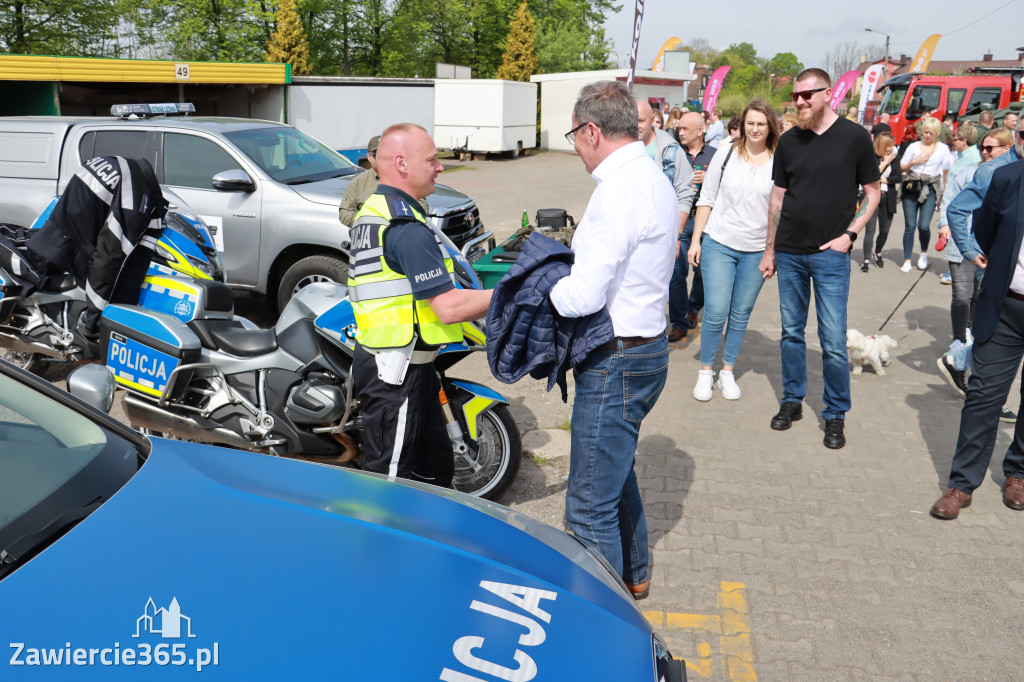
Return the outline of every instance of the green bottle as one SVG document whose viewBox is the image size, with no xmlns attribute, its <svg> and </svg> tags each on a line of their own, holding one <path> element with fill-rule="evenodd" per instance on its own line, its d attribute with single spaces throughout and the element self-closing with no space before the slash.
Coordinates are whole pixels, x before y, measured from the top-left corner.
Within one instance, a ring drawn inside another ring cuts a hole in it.
<svg viewBox="0 0 1024 682">
<path fill-rule="evenodd" d="M 526 210 L 523 211 L 523 212 L 521 224 L 522 227 L 528 227 L 529 225 L 529 221 L 528 214 Z"/>
</svg>

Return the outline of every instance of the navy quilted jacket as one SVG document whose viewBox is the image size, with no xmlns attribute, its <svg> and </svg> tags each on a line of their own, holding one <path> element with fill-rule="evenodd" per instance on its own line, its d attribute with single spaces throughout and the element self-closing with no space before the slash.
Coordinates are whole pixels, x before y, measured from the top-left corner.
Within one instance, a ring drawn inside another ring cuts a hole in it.
<svg viewBox="0 0 1024 682">
<path fill-rule="evenodd" d="M 526 242 L 514 265 L 495 287 L 487 318 L 487 357 L 492 374 L 501 382 L 512 384 L 527 374 L 536 379 L 548 377 L 547 391 L 557 383 L 561 389 L 563 402 L 567 400 L 567 386 L 566 375 L 569 367 L 579 365 L 593 349 L 615 337 L 611 319 L 606 309 L 584 317 L 570 318 L 559 315 L 550 301 L 549 294 L 555 283 L 569 274 L 574 258 L 573 252 L 561 243 L 537 233 L 532 233 Z"/>
</svg>

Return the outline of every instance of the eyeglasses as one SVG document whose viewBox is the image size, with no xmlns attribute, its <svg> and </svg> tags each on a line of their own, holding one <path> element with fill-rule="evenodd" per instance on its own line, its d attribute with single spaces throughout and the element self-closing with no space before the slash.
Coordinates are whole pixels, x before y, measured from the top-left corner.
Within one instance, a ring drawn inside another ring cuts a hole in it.
<svg viewBox="0 0 1024 682">
<path fill-rule="evenodd" d="M 1017 131 L 1017 135 L 1019 139 L 1024 140 L 1024 128 L 1021 129 Z"/>
<path fill-rule="evenodd" d="M 829 88 L 823 87 L 819 88 L 792 92 L 790 96 L 793 102 L 798 102 L 802 98 L 809 101 L 813 95 L 813 94 L 827 90 Z"/>
<path fill-rule="evenodd" d="M 994 150 L 1011 146 L 1009 145 L 985 145 L 983 146 L 979 145 L 980 150 L 985 153 L 992 153 Z"/>
<path fill-rule="evenodd" d="M 565 134 L 565 138 L 570 145 L 574 145 L 575 136 L 577 132 L 586 126 L 590 122 L 584 122 Z"/>
<path fill-rule="evenodd" d="M 747 121 L 749 122 L 745 122 L 745 127 L 755 129 L 765 129 L 769 126 L 767 122 L 751 122 Z"/>
</svg>

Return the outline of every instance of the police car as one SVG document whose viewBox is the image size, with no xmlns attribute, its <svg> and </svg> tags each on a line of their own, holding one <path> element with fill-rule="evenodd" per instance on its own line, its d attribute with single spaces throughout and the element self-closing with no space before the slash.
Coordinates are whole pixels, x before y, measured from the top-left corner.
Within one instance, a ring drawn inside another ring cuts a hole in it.
<svg viewBox="0 0 1024 682">
<path fill-rule="evenodd" d="M 52 385 L 0 361 L 0 645 L 5 650 L 0 676 L 25 680 L 193 678 L 198 673 L 217 679 L 318 679 L 471 682 L 550 680 L 682 680 L 686 669 L 668 653 L 621 583 L 602 561 L 567 534 L 500 506 L 456 493 L 353 471 L 202 445 L 144 437 Z M 68 379 L 73 392 L 107 408 L 113 391 L 105 369 L 95 364 L 78 370 Z"/>
</svg>

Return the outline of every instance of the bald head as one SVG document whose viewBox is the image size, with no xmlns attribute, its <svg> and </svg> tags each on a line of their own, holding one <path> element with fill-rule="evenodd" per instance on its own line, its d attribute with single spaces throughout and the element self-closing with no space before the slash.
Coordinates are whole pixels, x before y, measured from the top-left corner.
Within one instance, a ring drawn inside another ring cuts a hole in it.
<svg viewBox="0 0 1024 682">
<path fill-rule="evenodd" d="M 677 127 L 679 133 L 680 143 L 691 151 L 698 151 L 703 146 L 704 132 L 704 119 L 702 114 L 697 112 L 686 112 L 679 120 Z"/>
<path fill-rule="evenodd" d="M 653 125 L 654 115 L 653 110 L 647 100 L 643 99 L 636 99 L 638 114 L 639 140 L 649 145 L 654 136 L 654 123 Z"/>
<path fill-rule="evenodd" d="M 382 135 L 377 152 L 378 173 L 382 183 L 400 189 L 416 199 L 421 199 L 433 193 L 436 176 L 444 169 L 438 161 L 436 148 L 428 132 L 417 124 L 403 123 L 388 127 Z"/>
</svg>

